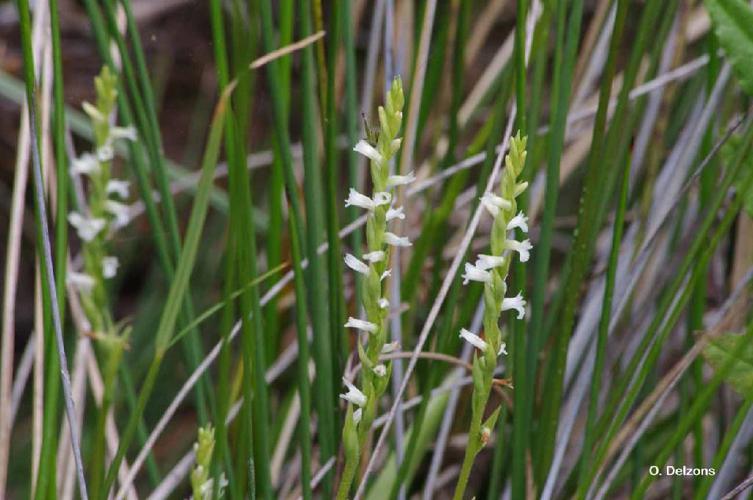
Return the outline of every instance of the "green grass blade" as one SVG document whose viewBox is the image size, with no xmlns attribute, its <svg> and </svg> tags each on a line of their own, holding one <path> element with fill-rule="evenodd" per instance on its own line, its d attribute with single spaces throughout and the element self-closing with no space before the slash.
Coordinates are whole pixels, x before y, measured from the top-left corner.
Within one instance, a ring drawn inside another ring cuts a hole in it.
<svg viewBox="0 0 753 500">
<path fill-rule="evenodd" d="M 550 257 L 553 228 L 559 190 L 560 168 L 574 69 L 577 54 L 583 6 L 582 0 L 575 0 L 572 4 L 567 25 L 565 21 L 567 8 L 564 2 L 558 3 L 556 9 L 556 34 L 553 81 L 551 99 L 552 119 L 549 137 L 544 206 L 540 227 L 540 236 L 536 246 L 534 262 L 534 284 L 531 298 L 532 310 L 529 331 L 529 351 L 525 361 L 535 365 L 527 368 L 527 375 L 533 376 L 540 343 L 546 288 L 549 276 Z M 525 397 L 524 391 L 516 391 L 516 400 L 514 414 L 514 423 L 518 422 L 513 434 L 513 492 L 522 495 L 525 490 L 525 444 L 518 441 L 528 435 L 527 423 L 530 419 L 532 404 L 530 397 Z M 532 379 L 526 387 L 532 393 Z M 539 476 L 538 480 L 543 482 L 543 476 Z"/>
<path fill-rule="evenodd" d="M 161 362 L 169 345 L 179 311 L 186 294 L 208 208 L 209 195 L 219 154 L 225 115 L 230 94 L 226 91 L 221 98 L 215 110 L 206 149 L 202 163 L 202 172 L 190 218 L 184 244 L 161 318 L 155 334 L 155 350 L 154 357 L 142 386 L 135 412 L 131 414 L 124 432 L 121 437 L 117 452 L 108 470 L 103 491 L 108 492 L 114 481 L 116 474 L 134 436 L 136 428 L 153 388 Z"/>
<path fill-rule="evenodd" d="M 316 131 L 317 123 L 315 113 L 317 98 L 315 84 L 314 47 L 307 47 L 302 50 L 302 78 L 301 106 L 304 179 L 304 190 L 307 210 L 306 245 L 309 262 L 307 273 L 309 283 L 324 283 L 326 270 L 323 259 L 318 256 L 317 249 L 325 233 L 324 211 L 325 207 L 320 180 L 322 170 L 319 165 Z M 334 397 L 334 373 L 340 373 L 335 366 L 337 353 L 333 344 L 331 319 L 331 309 L 337 309 L 331 289 L 328 294 L 310 285 L 307 290 L 310 307 L 314 354 L 317 370 L 314 392 L 319 417 L 318 434 L 326 457 L 334 456 L 337 439 Z M 311 5 L 309 0 L 299 0 L 298 7 L 300 13 L 299 26 L 301 38 L 311 34 L 311 23 L 306 14 L 311 12 Z M 323 480 L 324 496 L 330 495 L 333 483 L 333 476 L 329 473 Z M 332 286 L 334 280 L 328 279 L 328 285 Z M 344 299 L 337 297 L 338 303 Z"/>
</svg>

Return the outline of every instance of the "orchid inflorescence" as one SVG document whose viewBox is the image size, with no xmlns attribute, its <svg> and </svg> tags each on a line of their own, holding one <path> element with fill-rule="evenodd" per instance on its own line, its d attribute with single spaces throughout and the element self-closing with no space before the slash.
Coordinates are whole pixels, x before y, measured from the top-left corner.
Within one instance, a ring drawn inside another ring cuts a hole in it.
<svg viewBox="0 0 753 500">
<path fill-rule="evenodd" d="M 118 258 L 108 254 L 107 241 L 114 231 L 126 225 L 130 219 L 128 207 L 123 201 L 129 196 L 129 182 L 110 177 L 115 143 L 119 140 L 136 141 L 136 133 L 134 127 L 118 127 L 111 124 L 110 119 L 117 95 L 117 79 L 106 65 L 95 79 L 96 105 L 84 101 L 83 108 L 91 121 L 94 134 L 95 152 L 87 152 L 72 161 L 71 174 L 75 176 L 84 176 L 87 180 L 87 196 L 79 210 L 70 212 L 67 218 L 69 223 L 75 228 L 82 245 L 83 269 L 79 272 L 69 271 L 67 281 L 79 290 L 83 307 L 94 334 L 98 336 L 106 336 L 114 330 L 106 296 L 105 281 L 115 276 L 119 266 Z"/>
<path fill-rule="evenodd" d="M 474 264 L 466 262 L 463 277 L 464 284 L 474 281 L 483 283 L 484 316 L 483 320 L 484 338 L 463 328 L 459 335 L 479 351 L 474 357 L 472 368 L 473 389 L 471 422 L 468 445 L 455 494 L 455 499 L 462 498 L 474 458 L 488 441 L 500 411 L 499 407 L 485 420 L 483 420 L 485 409 L 491 392 L 498 356 L 508 354 L 499 323 L 502 312 L 510 310 L 515 311 L 517 320 L 524 319 L 526 302 L 520 293 L 508 298 L 506 281 L 511 263 L 516 253 L 521 262 L 528 262 L 532 246 L 528 238 L 521 241 L 515 240 L 515 230 L 528 233 L 528 219 L 522 212 L 517 212 L 516 198 L 526 190 L 528 182 L 517 182 L 526 160 L 526 138 L 518 134 L 510 141 L 510 150 L 506 156 L 499 194 L 487 193 L 480 200 L 483 207 L 493 218 L 491 233 L 490 254 L 480 254 Z"/>
<path fill-rule="evenodd" d="M 215 432 L 212 424 L 208 424 L 198 429 L 198 438 L 194 445 L 195 463 L 190 475 L 190 479 L 192 490 L 192 500 L 210 500 L 215 497 L 215 487 L 213 478 L 211 476 L 211 468 L 213 453 L 215 445 Z M 223 472 L 219 476 L 216 494 L 218 498 L 222 498 L 228 482 Z"/>
<path fill-rule="evenodd" d="M 80 200 L 78 210 L 69 212 L 67 219 L 76 232 L 81 243 L 82 269 L 67 271 L 67 283 L 77 290 L 84 313 L 88 322 L 89 334 L 95 340 L 102 357 L 104 392 L 99 411 L 93 447 L 93 462 L 91 488 L 94 496 L 98 496 L 104 475 L 105 431 L 106 416 L 113 401 L 118 371 L 130 333 L 130 327 L 123 322 L 115 324 L 107 294 L 106 281 L 116 277 L 119 265 L 118 258 L 110 254 L 109 241 L 115 231 L 127 225 L 131 218 L 128 205 L 123 202 L 129 197 L 129 182 L 111 177 L 116 141 L 137 141 L 136 130 L 132 127 L 119 127 L 112 124 L 117 95 L 117 78 L 106 65 L 95 79 L 96 100 L 94 105 L 84 101 L 83 108 L 91 122 L 94 135 L 95 152 L 87 152 L 72 161 L 70 173 L 73 178 L 83 177 L 85 181 L 85 196 Z"/>
<path fill-rule="evenodd" d="M 345 254 L 345 263 L 350 269 L 362 275 L 362 303 L 365 319 L 349 317 L 344 327 L 354 329 L 365 334 L 365 345 L 357 339 L 358 353 L 362 367 L 359 388 L 344 378 L 348 391 L 340 396 L 349 403 L 343 433 L 346 463 L 337 498 L 346 498 L 354 477 L 359 458 L 359 454 L 365 443 L 376 412 L 378 400 L 387 388 L 391 372 L 391 363 L 380 363 L 380 355 L 395 349 L 395 344 L 387 344 L 388 334 L 386 326 L 390 304 L 384 280 L 392 274 L 387 267 L 390 260 L 390 247 L 406 247 L 411 245 L 409 239 L 386 230 L 389 222 L 406 218 L 403 207 L 396 207 L 391 189 L 411 183 L 415 178 L 412 172 L 405 175 L 390 175 L 390 161 L 400 149 L 401 139 L 397 137 L 402 125 L 402 112 L 404 97 L 401 79 L 396 77 L 387 93 L 385 106 L 378 108 L 380 126 L 377 137 L 359 141 L 353 149 L 369 159 L 373 193 L 370 197 L 351 188 L 344 205 L 359 207 L 367 211 L 366 230 L 367 251 L 359 258 L 351 254 Z"/>
</svg>

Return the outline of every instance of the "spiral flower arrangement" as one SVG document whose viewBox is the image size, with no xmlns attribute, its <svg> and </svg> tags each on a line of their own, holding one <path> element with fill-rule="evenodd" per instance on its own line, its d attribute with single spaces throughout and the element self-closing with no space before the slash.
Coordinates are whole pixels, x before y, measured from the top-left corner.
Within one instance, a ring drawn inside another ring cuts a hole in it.
<svg viewBox="0 0 753 500">
<path fill-rule="evenodd" d="M 117 78 L 106 65 L 95 79 L 96 103 L 83 102 L 83 109 L 91 121 L 94 137 L 95 151 L 85 153 L 71 162 L 71 175 L 85 177 L 86 195 L 78 210 L 69 212 L 67 219 L 76 231 L 81 243 L 82 267 L 79 271 L 69 270 L 66 281 L 78 291 L 84 313 L 89 323 L 89 335 L 95 340 L 103 359 L 104 391 L 103 400 L 98 413 L 97 430 L 94 441 L 92 477 L 92 492 L 95 496 L 101 487 L 104 471 L 104 441 L 105 419 L 112 402 L 118 371 L 130 332 L 130 327 L 114 321 L 107 294 L 106 281 L 115 277 L 119 266 L 118 258 L 109 254 L 109 241 L 113 233 L 127 224 L 130 220 L 128 207 L 123 201 L 129 197 L 129 181 L 112 178 L 111 173 L 115 142 L 122 140 L 136 141 L 136 131 L 131 127 L 116 127 L 110 122 L 117 96 Z"/>
<path fill-rule="evenodd" d="M 518 134 L 510 140 L 510 149 L 505 158 L 505 168 L 502 175 L 499 194 L 487 193 L 480 199 L 483 207 L 493 218 L 490 241 L 490 254 L 480 254 L 474 264 L 466 263 L 463 278 L 464 285 L 474 281 L 483 283 L 484 316 L 483 320 L 484 338 L 466 329 L 461 329 L 460 336 L 477 350 L 472 366 L 473 389 L 469 440 L 454 497 L 457 500 L 462 499 L 475 457 L 489 440 L 500 411 L 500 406 L 484 420 L 484 414 L 490 395 L 499 356 L 507 353 L 499 323 L 502 313 L 509 310 L 515 311 L 517 320 L 524 319 L 526 302 L 520 293 L 508 298 L 506 281 L 512 260 L 516 253 L 521 262 L 528 262 L 532 245 L 528 239 L 516 240 L 514 236 L 516 231 L 528 233 L 527 217 L 521 212 L 517 212 L 516 198 L 527 189 L 528 182 L 517 182 L 526 160 L 526 138 Z"/>
<path fill-rule="evenodd" d="M 414 181 L 414 174 L 400 175 L 390 175 L 390 161 L 400 149 L 401 139 L 397 137 L 401 129 L 404 98 L 402 83 L 399 77 L 394 79 L 386 97 L 385 106 L 378 109 L 380 127 L 375 137 L 359 141 L 353 149 L 369 159 L 372 185 L 372 193 L 370 197 L 351 188 L 345 206 L 358 206 L 367 211 L 366 232 L 367 252 L 359 258 L 351 254 L 345 254 L 345 263 L 350 269 L 362 275 L 362 303 L 365 319 L 349 317 L 345 326 L 364 333 L 365 344 L 357 340 L 358 354 L 362 367 L 359 387 L 343 378 L 348 391 L 340 396 L 349 403 L 343 433 L 345 453 L 345 465 L 338 493 L 338 499 L 346 499 L 354 478 L 361 451 L 365 445 L 370 427 L 375 417 L 378 400 L 388 387 L 391 371 L 391 363 L 381 363 L 379 357 L 384 353 L 394 350 L 396 346 L 387 342 L 388 336 L 387 323 L 390 301 L 384 281 L 392 272 L 387 268 L 391 246 L 411 246 L 410 241 L 387 230 L 391 221 L 405 218 L 403 208 L 394 206 L 391 189 Z"/>
</svg>

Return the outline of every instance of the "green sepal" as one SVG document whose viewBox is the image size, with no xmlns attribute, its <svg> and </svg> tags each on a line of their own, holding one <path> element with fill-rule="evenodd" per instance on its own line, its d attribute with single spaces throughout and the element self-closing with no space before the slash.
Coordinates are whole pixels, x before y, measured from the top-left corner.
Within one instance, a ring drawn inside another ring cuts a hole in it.
<svg viewBox="0 0 753 500">
<path fill-rule="evenodd" d="M 361 362 L 362 366 L 362 370 L 370 370 L 374 367 L 374 363 L 370 359 L 364 348 L 362 342 L 361 344 L 360 339 L 357 343 L 357 347 L 359 358 Z"/>
<path fill-rule="evenodd" d="M 380 277 L 373 265 L 369 267 L 369 272 L 365 279 L 362 281 L 363 303 L 365 310 L 370 321 L 381 317 L 378 302 L 381 297 L 381 284 Z"/>
<path fill-rule="evenodd" d="M 354 412 L 352 404 L 348 404 L 346 414 L 343 431 L 343 447 L 346 459 L 351 460 L 357 459 L 359 455 L 359 447 L 358 426 L 354 421 L 353 416 Z"/>
</svg>

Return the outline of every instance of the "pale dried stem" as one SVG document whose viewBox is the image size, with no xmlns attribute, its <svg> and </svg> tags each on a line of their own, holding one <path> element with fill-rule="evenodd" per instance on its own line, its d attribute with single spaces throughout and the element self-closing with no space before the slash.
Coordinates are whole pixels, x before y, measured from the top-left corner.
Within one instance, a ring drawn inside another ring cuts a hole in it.
<svg viewBox="0 0 753 500">
<path fill-rule="evenodd" d="M 2 322 L 0 354 L 0 408 L 11 408 L 11 392 L 13 384 L 13 378 L 15 327 L 15 310 L 20 258 L 21 235 L 25 203 L 25 196 L 28 179 L 30 152 L 29 147 L 30 135 L 27 105 L 25 101 L 21 107 L 20 123 L 16 151 L 15 171 L 5 262 L 5 277 L 3 289 Z M 5 497 L 12 420 L 11 411 L 0 411 L 0 499 Z M 35 61 L 40 61 L 46 46 L 43 27 L 47 9 L 46 1 L 37 9 L 33 20 L 32 37 Z"/>
</svg>

